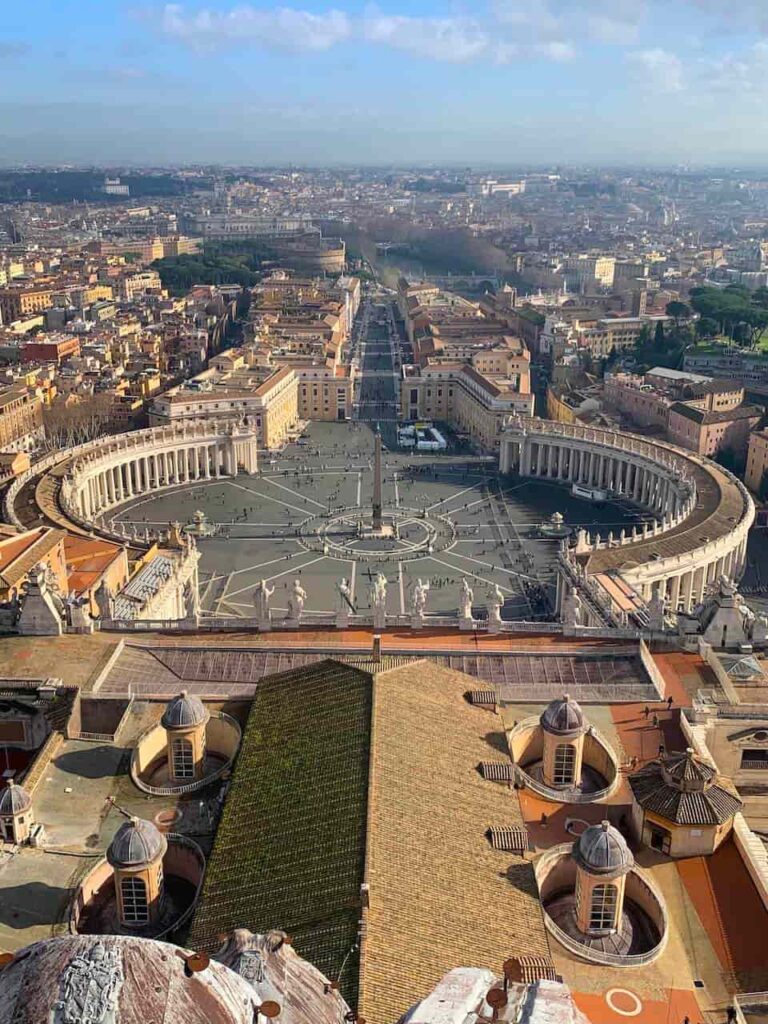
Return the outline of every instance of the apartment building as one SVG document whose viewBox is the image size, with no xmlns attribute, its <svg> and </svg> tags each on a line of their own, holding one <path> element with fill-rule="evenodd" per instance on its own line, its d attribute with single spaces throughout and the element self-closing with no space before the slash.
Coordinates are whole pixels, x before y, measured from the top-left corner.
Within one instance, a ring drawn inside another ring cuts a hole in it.
<svg viewBox="0 0 768 1024">
<path fill-rule="evenodd" d="M 749 488 L 755 493 L 759 492 L 765 475 L 768 470 L 768 430 L 764 429 L 752 432 L 749 439 L 744 481 Z"/>
<path fill-rule="evenodd" d="M 479 445 L 490 450 L 499 447 L 499 439 L 505 417 L 515 413 L 528 416 L 533 414 L 534 395 L 517 390 L 513 381 L 504 378 L 486 376 L 469 364 L 463 363 L 448 364 L 439 362 L 422 367 L 411 365 L 403 366 L 400 399 L 402 417 L 409 420 L 442 420 L 451 424 L 458 432 L 466 434 Z"/>
<path fill-rule="evenodd" d="M 749 433 L 760 421 L 763 412 L 759 407 L 744 404 L 744 390 L 728 381 L 719 381 L 699 375 L 657 367 L 643 377 L 629 374 L 612 374 L 605 377 L 604 402 L 639 427 L 652 430 L 682 447 L 713 458 L 726 448 L 742 458 L 746 453 Z"/>
<path fill-rule="evenodd" d="M 236 420 L 247 417 L 255 424 L 260 447 L 268 449 L 277 448 L 284 444 L 298 423 L 298 377 L 291 367 L 280 367 L 260 375 L 255 372 L 226 374 L 216 380 L 211 378 L 210 371 L 191 381 L 186 386 L 174 388 L 153 400 L 148 411 L 150 426 L 196 419 Z"/>
<path fill-rule="evenodd" d="M 51 286 L 11 285 L 0 290 L 0 317 L 3 324 L 10 324 L 15 321 L 42 313 L 53 305 L 53 297 L 56 289 Z"/>
<path fill-rule="evenodd" d="M 13 385 L 0 393 L 0 450 L 9 451 L 29 451 L 36 447 L 43 436 L 43 401 L 23 385 Z"/>
</svg>

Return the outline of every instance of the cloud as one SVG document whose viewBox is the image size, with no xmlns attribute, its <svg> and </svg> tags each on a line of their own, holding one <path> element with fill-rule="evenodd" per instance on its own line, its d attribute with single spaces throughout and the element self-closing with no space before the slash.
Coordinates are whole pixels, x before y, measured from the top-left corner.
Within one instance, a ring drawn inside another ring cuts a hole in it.
<svg viewBox="0 0 768 1024">
<path fill-rule="evenodd" d="M 0 40 L 0 60 L 12 59 L 21 55 L 28 51 L 29 47 L 26 43 L 15 40 Z"/>
<path fill-rule="evenodd" d="M 374 15 L 367 16 L 364 22 L 363 32 L 366 39 L 433 60 L 461 63 L 470 62 L 489 52 L 492 42 L 488 33 L 473 19 L 455 18 L 423 18 L 404 16 Z"/>
<path fill-rule="evenodd" d="M 636 41 L 642 20 L 647 12 L 645 0 L 583 0 L 577 5 L 571 0 L 491 0 L 490 11 L 499 24 L 508 27 L 533 45 L 556 39 L 584 39 L 608 44 L 629 45 Z"/>
<path fill-rule="evenodd" d="M 246 4 L 224 12 L 205 9 L 187 14 L 179 4 L 169 4 L 162 10 L 161 29 L 165 34 L 197 49 L 211 49 L 230 44 L 250 44 L 266 48 L 290 51 L 324 51 L 351 36 L 351 22 L 349 16 L 342 11 L 334 9 L 318 14 L 292 8 L 257 9 Z"/>
<path fill-rule="evenodd" d="M 566 62 L 572 60 L 576 55 L 576 50 L 572 43 L 559 40 L 555 40 L 551 42 L 541 44 L 537 47 L 535 52 L 540 56 L 558 62 Z"/>
<path fill-rule="evenodd" d="M 681 92 L 685 87 L 685 74 L 683 62 L 676 54 L 661 48 L 653 48 L 633 52 L 628 55 L 628 60 L 635 68 L 645 85 L 654 90 L 670 93 Z"/>
</svg>

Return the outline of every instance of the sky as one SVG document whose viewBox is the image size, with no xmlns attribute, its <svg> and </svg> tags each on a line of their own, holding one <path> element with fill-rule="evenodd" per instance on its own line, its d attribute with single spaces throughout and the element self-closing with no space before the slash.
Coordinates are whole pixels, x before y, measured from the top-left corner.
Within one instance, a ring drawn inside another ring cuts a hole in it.
<svg viewBox="0 0 768 1024">
<path fill-rule="evenodd" d="M 476 168 L 546 166 L 555 164 L 768 166 L 768 0 L 469 0 L 453 3 L 434 0 L 297 0 L 297 5 L 225 0 L 155 3 L 138 0 L 4 0 L 0 20 L 0 163 L 167 165 L 185 163 L 284 165 L 374 164 L 379 165 L 454 164 Z"/>
</svg>

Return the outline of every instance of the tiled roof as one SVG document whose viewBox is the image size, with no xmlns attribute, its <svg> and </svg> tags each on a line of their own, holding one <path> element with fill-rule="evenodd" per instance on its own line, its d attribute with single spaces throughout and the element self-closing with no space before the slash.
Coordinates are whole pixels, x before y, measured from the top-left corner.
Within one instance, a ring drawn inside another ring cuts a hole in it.
<svg viewBox="0 0 768 1024">
<path fill-rule="evenodd" d="M 499 758 L 498 739 L 504 740 L 501 719 L 490 711 L 472 707 L 465 698 L 467 677 L 424 661 L 375 677 L 366 880 L 370 888 L 362 954 L 360 1013 L 372 1024 L 390 1024 L 433 988 L 448 969 L 467 963 L 499 972 L 509 956 L 548 956 L 549 950 L 532 864 L 520 856 L 493 848 L 487 836 L 491 826 L 524 827 L 515 791 L 483 779 L 477 769 L 478 762 Z"/>
<path fill-rule="evenodd" d="M 644 810 L 657 815 L 675 824 L 697 826 L 722 824 L 738 812 L 743 803 L 721 778 L 702 790 L 682 790 L 667 782 L 664 776 L 662 761 L 656 760 L 630 776 L 628 780 L 637 801 Z"/>
</svg>

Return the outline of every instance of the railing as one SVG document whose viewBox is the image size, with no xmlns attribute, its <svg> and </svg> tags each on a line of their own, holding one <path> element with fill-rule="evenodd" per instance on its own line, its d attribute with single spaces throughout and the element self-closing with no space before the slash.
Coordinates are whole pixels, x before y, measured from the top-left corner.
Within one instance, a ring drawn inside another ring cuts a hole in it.
<svg viewBox="0 0 768 1024">
<path fill-rule="evenodd" d="M 644 953 L 621 955 L 602 951 L 578 942 L 560 928 L 544 909 L 544 920 L 546 928 L 561 945 L 580 959 L 609 966 L 625 968 L 645 966 L 656 960 L 665 949 L 668 939 L 668 917 L 663 897 L 660 891 L 645 872 L 635 866 L 630 873 L 635 879 L 648 890 L 657 905 L 660 915 L 660 939 L 656 946 Z M 570 857 L 572 852 L 572 844 L 566 842 L 547 851 L 535 864 L 535 872 L 540 891 L 548 868 L 552 863 L 563 857 Z"/>
<path fill-rule="evenodd" d="M 159 933 L 151 936 L 153 940 L 157 941 L 177 930 L 188 921 L 197 906 L 205 877 L 206 863 L 205 857 L 199 845 L 188 837 L 178 833 L 166 833 L 166 838 L 169 844 L 186 847 L 194 854 L 200 868 L 200 877 L 197 884 L 194 895 L 189 905 L 177 919 Z M 68 917 L 68 923 L 70 934 L 78 934 L 77 926 L 80 916 L 77 899 L 80 889 L 87 878 L 104 866 L 107 862 L 106 856 L 101 856 L 97 863 L 91 866 L 80 880 L 69 906 Z"/>
<path fill-rule="evenodd" d="M 205 857 L 199 845 L 188 837 L 178 833 L 167 833 L 166 837 L 169 843 L 190 849 L 195 855 L 200 867 L 200 877 L 193 897 L 188 907 L 172 925 L 153 937 L 156 941 L 179 929 L 190 919 L 196 908 L 201 893 L 206 871 L 206 862 Z"/>
<path fill-rule="evenodd" d="M 739 769 L 744 770 L 763 770 L 768 771 L 768 760 L 753 760 L 742 760 Z"/>
<path fill-rule="evenodd" d="M 143 740 L 156 730 L 163 727 L 156 723 L 145 730 L 138 738 L 131 756 L 130 773 L 132 780 L 139 789 L 154 796 L 182 796 L 195 792 L 218 780 L 231 768 L 242 738 L 242 731 L 239 724 L 235 719 L 223 712 L 214 712 L 211 717 L 215 717 L 229 725 L 236 734 L 235 753 L 230 756 L 223 754 L 224 760 L 222 764 L 204 777 L 185 784 L 156 787 L 144 782 L 141 778 L 136 763 L 137 752 Z M 213 755 L 218 751 L 212 750 Z"/>
<path fill-rule="evenodd" d="M 596 803 L 609 797 L 617 788 L 620 778 L 618 761 L 606 739 L 595 726 L 590 726 L 590 733 L 607 755 L 614 769 L 614 776 L 607 786 L 600 790 L 587 793 L 576 788 L 556 789 L 539 780 L 535 779 L 526 772 L 524 767 L 515 761 L 514 768 L 517 780 L 526 788 L 549 801 L 558 803 L 581 804 Z M 515 736 L 540 727 L 539 717 L 531 716 L 519 722 L 509 734 L 510 751 Z"/>
</svg>

